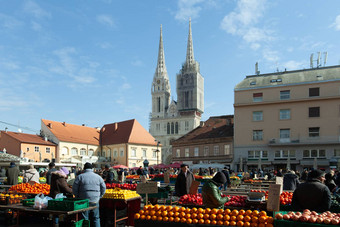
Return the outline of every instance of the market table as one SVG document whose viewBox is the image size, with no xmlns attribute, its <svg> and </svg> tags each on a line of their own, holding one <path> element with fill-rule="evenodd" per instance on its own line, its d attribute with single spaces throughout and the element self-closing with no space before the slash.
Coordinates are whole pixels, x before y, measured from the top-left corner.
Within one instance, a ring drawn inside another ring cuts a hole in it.
<svg viewBox="0 0 340 227">
<path fill-rule="evenodd" d="M 108 199 L 104 198 L 100 199 L 100 216 L 102 220 L 108 220 L 111 218 L 109 214 L 112 214 L 111 212 L 113 212 L 113 222 L 114 226 L 116 227 L 117 223 L 118 222 L 123 220 L 127 220 L 127 221 L 126 225 L 130 226 L 134 226 L 134 214 L 139 212 L 141 205 L 141 197 L 133 197 L 135 198 L 127 199 L 128 200 L 120 199 Z M 125 209 L 126 207 L 126 216 L 121 217 L 117 217 L 117 211 Z"/>
<path fill-rule="evenodd" d="M 13 204 L 11 205 L 0 205 L 0 209 L 9 209 L 14 210 L 18 213 L 17 220 L 17 226 L 19 226 L 19 219 L 20 213 L 28 213 L 41 214 L 45 214 L 52 215 L 53 219 L 53 226 L 59 226 L 59 216 L 62 215 L 68 216 L 71 215 L 75 215 L 75 220 L 76 222 L 80 220 L 78 215 L 85 211 L 88 211 L 93 210 L 97 208 L 96 206 L 90 206 L 90 207 L 72 211 L 65 211 L 51 210 L 43 209 L 39 210 L 32 207 L 24 206 L 21 204 Z"/>
</svg>

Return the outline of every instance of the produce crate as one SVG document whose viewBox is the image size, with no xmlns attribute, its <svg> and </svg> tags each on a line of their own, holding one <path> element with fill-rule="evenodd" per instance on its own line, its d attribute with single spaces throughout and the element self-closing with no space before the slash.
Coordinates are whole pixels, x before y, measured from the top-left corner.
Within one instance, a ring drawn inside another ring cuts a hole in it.
<svg viewBox="0 0 340 227">
<path fill-rule="evenodd" d="M 60 198 L 62 199 L 58 199 L 50 200 L 48 202 L 48 209 L 51 210 L 72 211 L 87 208 L 89 207 L 89 200 L 87 199 L 82 199 L 64 198 Z"/>
<path fill-rule="evenodd" d="M 76 222 L 72 223 L 72 225 L 70 226 L 75 227 L 89 227 L 90 225 L 90 221 L 88 220 L 83 219 L 81 220 L 80 220 Z"/>
<path fill-rule="evenodd" d="M 32 199 L 26 199 L 22 200 L 23 206 L 34 206 L 35 200 L 35 198 L 30 198 Z"/>
<path fill-rule="evenodd" d="M 279 227 L 328 227 L 332 225 L 321 224 L 315 223 L 302 222 L 298 221 L 282 220 L 274 220 L 274 226 Z"/>
</svg>

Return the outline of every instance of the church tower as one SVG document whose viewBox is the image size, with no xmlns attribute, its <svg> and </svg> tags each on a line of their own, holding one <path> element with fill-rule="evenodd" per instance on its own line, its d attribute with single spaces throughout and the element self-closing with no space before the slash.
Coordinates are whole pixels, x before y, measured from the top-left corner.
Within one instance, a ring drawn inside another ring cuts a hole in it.
<svg viewBox="0 0 340 227">
<path fill-rule="evenodd" d="M 163 45 L 162 30 L 162 26 L 161 24 L 160 31 L 160 38 L 159 45 L 158 58 L 156 70 L 153 79 L 151 88 L 152 98 L 152 118 L 157 118 L 164 117 L 166 116 L 166 112 L 169 106 L 170 102 L 170 95 L 171 93 L 169 80 L 165 63 L 165 58 Z"/>
<path fill-rule="evenodd" d="M 189 22 L 189 33 L 188 38 L 187 49 L 186 60 L 177 76 L 177 95 L 178 101 L 177 106 L 179 111 L 181 115 L 196 115 L 200 116 L 204 111 L 204 79 L 200 73 L 200 66 L 198 62 L 194 58 L 193 42 L 192 38 L 191 25 L 191 19 Z"/>
</svg>

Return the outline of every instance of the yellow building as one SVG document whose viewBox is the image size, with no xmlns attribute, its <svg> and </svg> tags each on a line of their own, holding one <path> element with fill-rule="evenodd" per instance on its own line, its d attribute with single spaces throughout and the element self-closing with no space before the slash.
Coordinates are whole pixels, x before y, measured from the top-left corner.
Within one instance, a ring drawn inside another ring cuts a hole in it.
<svg viewBox="0 0 340 227">
<path fill-rule="evenodd" d="M 247 77 L 235 87 L 234 119 L 235 123 L 234 146 L 234 169 L 247 169 L 268 168 L 272 169 L 289 168 L 298 170 L 315 167 L 327 169 L 337 167 L 337 160 L 340 156 L 340 66 L 332 66 L 292 71 L 288 71 L 266 74 L 252 75 Z"/>
</svg>

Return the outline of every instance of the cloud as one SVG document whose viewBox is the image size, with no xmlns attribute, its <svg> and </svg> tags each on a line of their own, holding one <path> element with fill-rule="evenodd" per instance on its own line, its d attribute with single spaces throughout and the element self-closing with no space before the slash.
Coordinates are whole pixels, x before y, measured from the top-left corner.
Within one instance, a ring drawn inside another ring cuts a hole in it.
<svg viewBox="0 0 340 227">
<path fill-rule="evenodd" d="M 104 25 L 106 25 L 110 27 L 114 27 L 115 25 L 114 20 L 110 17 L 112 16 L 101 14 L 103 15 L 98 15 L 96 19 L 98 22 Z"/>
<path fill-rule="evenodd" d="M 103 49 L 109 49 L 113 48 L 113 45 L 111 43 L 107 42 L 105 42 L 96 44 L 98 46 Z"/>
<path fill-rule="evenodd" d="M 335 21 L 332 25 L 332 27 L 334 27 L 336 31 L 340 31 L 340 15 L 338 15 L 335 20 Z"/>
<path fill-rule="evenodd" d="M 263 54 L 263 58 L 268 61 L 273 62 L 277 62 L 279 60 L 278 53 L 277 51 L 274 51 L 267 49 L 265 50 L 264 50 L 262 54 Z"/>
<path fill-rule="evenodd" d="M 12 61 L 10 61 L 2 59 L 0 62 L 0 64 L 2 67 L 2 68 L 10 70 L 16 70 L 20 68 L 18 64 Z"/>
<path fill-rule="evenodd" d="M 294 70 L 303 68 L 303 66 L 307 63 L 303 62 L 293 61 L 287 61 L 289 62 L 285 62 L 283 65 L 284 68 L 288 70 Z"/>
<path fill-rule="evenodd" d="M 24 11 L 29 14 L 30 14 L 36 18 L 42 19 L 43 18 L 51 18 L 51 14 L 43 9 L 36 3 L 33 1 L 26 1 L 24 5 Z"/>
<path fill-rule="evenodd" d="M 9 89 L 5 89 L 4 88 L 0 89 L 0 97 L 2 97 L 2 99 L 0 99 L 0 110 L 4 111 L 9 110 L 11 110 L 17 108 L 24 107 L 28 106 L 28 103 Z"/>
<path fill-rule="evenodd" d="M 239 0 L 237 2 L 237 6 L 234 10 L 224 17 L 220 25 L 221 29 L 225 31 L 230 34 L 240 36 L 246 42 L 250 44 L 251 48 L 257 49 L 261 46 L 261 42 L 266 42 L 272 40 L 271 31 L 267 29 L 257 27 L 257 25 L 264 14 L 266 7 L 266 0 Z"/>
<path fill-rule="evenodd" d="M 199 4 L 205 1 L 203 0 L 179 0 L 178 3 L 178 10 L 175 15 L 175 19 L 181 21 L 188 21 L 189 18 L 195 19 L 195 18 L 199 17 L 199 14 L 202 8 L 197 4 Z"/>
<path fill-rule="evenodd" d="M 0 13 L 0 26 L 5 27 L 3 28 L 13 29 L 22 25 L 22 23 L 23 22 L 19 21 L 13 17 L 3 14 Z"/>
<path fill-rule="evenodd" d="M 32 29 L 35 31 L 41 31 L 42 30 L 42 26 L 38 23 L 34 21 L 32 21 L 31 24 Z"/>
</svg>

